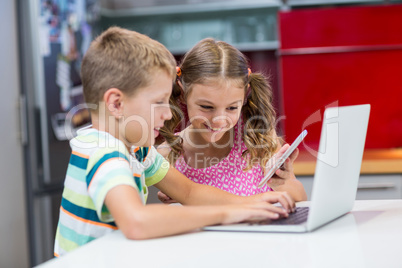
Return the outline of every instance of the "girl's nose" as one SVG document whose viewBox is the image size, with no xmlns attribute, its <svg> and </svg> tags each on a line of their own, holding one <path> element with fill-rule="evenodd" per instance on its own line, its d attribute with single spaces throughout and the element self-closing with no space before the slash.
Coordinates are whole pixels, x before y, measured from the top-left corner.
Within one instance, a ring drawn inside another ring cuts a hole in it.
<svg viewBox="0 0 402 268">
<path fill-rule="evenodd" d="M 225 127 L 228 125 L 228 120 L 227 116 L 219 115 L 221 116 L 215 116 L 212 120 L 212 127 L 216 128 L 220 128 Z"/>
</svg>

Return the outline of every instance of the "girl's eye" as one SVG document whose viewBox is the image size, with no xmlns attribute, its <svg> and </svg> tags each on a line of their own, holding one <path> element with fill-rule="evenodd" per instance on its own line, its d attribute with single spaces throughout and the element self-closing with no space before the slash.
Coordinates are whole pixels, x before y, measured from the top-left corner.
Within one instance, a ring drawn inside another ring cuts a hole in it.
<svg viewBox="0 0 402 268">
<path fill-rule="evenodd" d="M 213 107 L 211 106 L 204 105 L 200 105 L 201 108 L 206 109 L 213 109 Z"/>
<path fill-rule="evenodd" d="M 236 106 L 232 106 L 234 107 L 228 107 L 227 109 L 231 111 L 233 110 L 237 110 L 239 108 Z"/>
</svg>

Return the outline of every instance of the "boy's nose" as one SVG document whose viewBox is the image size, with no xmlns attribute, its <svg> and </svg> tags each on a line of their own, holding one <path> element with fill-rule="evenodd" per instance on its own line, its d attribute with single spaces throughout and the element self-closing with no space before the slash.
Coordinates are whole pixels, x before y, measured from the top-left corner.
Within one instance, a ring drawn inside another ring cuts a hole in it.
<svg viewBox="0 0 402 268">
<path fill-rule="evenodd" d="M 165 120 L 170 120 L 172 117 L 172 113 L 170 108 L 168 107 L 167 106 L 165 110 L 162 114 L 162 119 Z"/>
</svg>

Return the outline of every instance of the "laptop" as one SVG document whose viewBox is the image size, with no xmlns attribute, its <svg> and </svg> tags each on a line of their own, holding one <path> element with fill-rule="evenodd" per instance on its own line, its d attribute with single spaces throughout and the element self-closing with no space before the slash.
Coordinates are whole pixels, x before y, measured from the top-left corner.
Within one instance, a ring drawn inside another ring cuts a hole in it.
<svg viewBox="0 0 402 268">
<path fill-rule="evenodd" d="M 244 223 L 238 224 L 207 226 L 202 229 L 212 231 L 236 231 L 259 232 L 310 232 L 350 212 L 353 207 L 356 196 L 361 165 L 365 142 L 370 110 L 370 104 L 338 107 L 333 107 L 325 109 L 318 152 L 312 192 L 310 206 L 308 207 L 297 207 L 295 212 L 290 214 L 288 218 L 276 220 L 271 220 L 255 223 Z"/>
</svg>

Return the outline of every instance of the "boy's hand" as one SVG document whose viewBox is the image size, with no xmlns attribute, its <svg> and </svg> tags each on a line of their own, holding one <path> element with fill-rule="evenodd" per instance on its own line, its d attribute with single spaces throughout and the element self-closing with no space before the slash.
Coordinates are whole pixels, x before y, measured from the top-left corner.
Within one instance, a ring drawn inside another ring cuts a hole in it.
<svg viewBox="0 0 402 268">
<path fill-rule="evenodd" d="M 163 191 L 158 191 L 157 196 L 160 201 L 165 204 L 167 204 L 178 203 L 178 202 L 162 192 Z"/>
<path fill-rule="evenodd" d="M 267 185 L 273 189 L 275 190 L 276 187 L 284 185 L 286 181 L 296 179 L 293 169 L 293 163 L 294 161 L 297 157 L 300 151 L 296 148 L 292 153 L 285 161 L 283 165 L 278 169 L 272 177 L 268 180 Z M 286 151 L 289 147 L 289 145 L 285 144 L 272 158 L 268 162 L 264 173 L 266 173 L 270 170 L 276 159 L 279 159 Z"/>
<path fill-rule="evenodd" d="M 257 202 L 259 203 L 254 203 L 239 205 L 231 205 L 225 206 L 224 210 L 224 216 L 221 224 L 229 224 L 243 222 L 252 222 L 265 220 L 270 219 L 275 220 L 273 219 L 278 219 L 284 217 L 288 217 L 288 212 L 284 209 L 266 202 Z"/>
<path fill-rule="evenodd" d="M 289 213 L 294 211 L 295 207 L 295 202 L 287 192 L 277 192 L 275 192 L 271 191 L 267 192 L 251 196 L 243 197 L 247 199 L 247 203 L 250 202 L 255 203 L 264 202 L 271 205 L 275 203 L 280 203 L 283 209 L 284 209 Z"/>
</svg>

